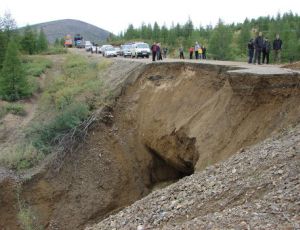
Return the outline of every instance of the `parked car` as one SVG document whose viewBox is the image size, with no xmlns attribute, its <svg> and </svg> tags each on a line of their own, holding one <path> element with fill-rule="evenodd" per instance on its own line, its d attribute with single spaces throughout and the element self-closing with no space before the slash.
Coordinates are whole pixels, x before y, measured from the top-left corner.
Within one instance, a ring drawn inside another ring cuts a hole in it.
<svg viewBox="0 0 300 230">
<path fill-rule="evenodd" d="M 93 45 L 91 48 L 91 53 L 97 53 L 97 47 L 99 46 Z"/>
<path fill-rule="evenodd" d="M 86 51 L 90 51 L 93 45 L 92 44 L 90 41 L 85 41 L 85 49 Z"/>
<path fill-rule="evenodd" d="M 104 53 L 107 48 L 113 48 L 113 46 L 111 45 L 102 45 L 100 48 L 100 53 L 102 53 L 104 57 L 104 54 Z"/>
<path fill-rule="evenodd" d="M 140 42 L 132 44 L 131 49 L 131 55 L 132 59 L 134 57 L 139 58 L 137 57 L 141 57 L 145 58 L 143 57 L 149 58 L 150 54 L 150 48 L 148 44 L 143 42 Z"/>
<path fill-rule="evenodd" d="M 117 55 L 119 55 L 120 57 L 121 53 L 121 48 L 117 46 L 118 47 L 114 47 L 116 51 Z"/>
<path fill-rule="evenodd" d="M 111 47 L 107 47 L 106 49 L 105 47 L 105 50 L 103 54 L 105 57 L 117 57 L 117 50 L 116 52 L 115 48 Z"/>
<path fill-rule="evenodd" d="M 122 45 L 121 48 L 121 54 L 119 55 L 126 57 L 131 56 L 131 48 L 132 44 L 124 44 L 126 45 Z"/>
</svg>

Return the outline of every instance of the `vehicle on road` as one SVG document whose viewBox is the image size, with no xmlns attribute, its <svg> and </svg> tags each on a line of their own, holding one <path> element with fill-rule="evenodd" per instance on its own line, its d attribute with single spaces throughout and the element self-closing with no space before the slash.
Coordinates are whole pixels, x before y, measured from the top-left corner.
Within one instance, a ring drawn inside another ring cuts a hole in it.
<svg viewBox="0 0 300 230">
<path fill-rule="evenodd" d="M 105 50 L 108 48 L 113 48 L 113 46 L 108 44 L 106 45 L 102 45 L 100 48 L 100 54 L 101 52 L 104 57 Z"/>
<path fill-rule="evenodd" d="M 67 34 L 64 38 L 64 45 L 65 47 L 69 47 L 69 48 L 73 46 L 73 43 L 72 36 L 68 34 L 68 36 Z"/>
<path fill-rule="evenodd" d="M 117 53 L 117 55 L 119 55 L 120 57 L 121 53 L 121 48 L 117 46 L 118 47 L 114 47 Z"/>
<path fill-rule="evenodd" d="M 85 50 L 88 51 L 86 52 L 91 51 L 93 44 L 89 41 L 85 41 Z"/>
<path fill-rule="evenodd" d="M 121 50 L 120 55 L 126 57 L 131 57 L 131 48 L 132 44 L 123 44 L 125 45 L 121 45 Z"/>
<path fill-rule="evenodd" d="M 131 50 L 131 57 L 134 58 L 134 57 L 136 58 L 140 57 L 145 58 L 143 57 L 149 58 L 150 54 L 150 48 L 148 44 L 143 42 L 138 42 L 133 44 L 132 43 Z"/>
<path fill-rule="evenodd" d="M 107 47 L 104 52 L 103 55 L 106 57 L 117 57 L 117 50 L 116 52 L 115 48 L 111 47 Z"/>
<path fill-rule="evenodd" d="M 84 48 L 85 47 L 83 38 L 80 34 L 76 34 L 74 37 L 74 43 L 75 47 L 80 48 Z"/>
</svg>

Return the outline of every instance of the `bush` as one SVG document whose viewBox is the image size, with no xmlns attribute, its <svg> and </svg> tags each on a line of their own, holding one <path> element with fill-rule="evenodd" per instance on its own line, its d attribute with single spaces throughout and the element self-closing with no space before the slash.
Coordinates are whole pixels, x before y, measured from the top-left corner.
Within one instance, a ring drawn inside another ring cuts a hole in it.
<svg viewBox="0 0 300 230">
<path fill-rule="evenodd" d="M 11 146 L 2 151 L 5 153 L 0 155 L 0 164 L 13 169 L 19 170 L 26 169 L 30 168 L 44 158 L 44 154 L 42 152 L 38 152 L 32 144 L 33 143 L 29 142 L 19 143 L 15 145 Z"/>
<path fill-rule="evenodd" d="M 24 59 L 23 60 L 23 67 L 25 71 L 26 75 L 31 76 L 39 77 L 43 73 L 44 73 L 47 68 L 51 68 L 52 64 L 53 63 L 49 60 L 40 56 L 36 56 L 34 57 L 28 57 Z"/>
<path fill-rule="evenodd" d="M 14 103 L 10 103 L 4 106 L 4 111 L 5 109 L 6 113 L 10 113 L 15 115 L 24 116 L 26 115 L 26 112 L 23 105 Z"/>
<path fill-rule="evenodd" d="M 49 121 L 35 125 L 32 129 L 28 131 L 27 135 L 32 141 L 34 147 L 41 151 L 45 153 L 49 153 L 52 146 L 58 142 L 60 138 L 71 130 L 78 126 L 81 122 L 87 118 L 89 114 L 88 106 L 84 104 L 72 104 L 67 107 L 64 111 L 62 111 L 55 117 Z"/>
</svg>

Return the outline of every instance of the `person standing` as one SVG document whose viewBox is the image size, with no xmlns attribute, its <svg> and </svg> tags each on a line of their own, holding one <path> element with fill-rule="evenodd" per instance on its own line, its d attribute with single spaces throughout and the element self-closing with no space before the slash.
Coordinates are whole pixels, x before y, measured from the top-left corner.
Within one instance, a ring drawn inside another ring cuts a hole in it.
<svg viewBox="0 0 300 230">
<path fill-rule="evenodd" d="M 168 49 L 169 48 L 165 47 L 163 49 L 163 57 L 166 58 L 167 56 Z"/>
<path fill-rule="evenodd" d="M 182 45 L 179 49 L 180 56 L 179 54 L 180 58 L 180 59 L 184 59 L 184 53 Z"/>
<path fill-rule="evenodd" d="M 204 45 L 202 48 L 202 58 L 205 59 L 206 59 L 206 47 Z"/>
<path fill-rule="evenodd" d="M 262 34 L 262 32 L 259 32 L 259 33 L 254 42 L 255 50 L 255 56 L 254 65 L 257 62 L 260 66 L 261 62 L 261 55 L 264 42 Z"/>
<path fill-rule="evenodd" d="M 189 49 L 190 59 L 193 59 L 194 48 L 192 45 Z"/>
<path fill-rule="evenodd" d="M 155 61 L 156 57 L 157 46 L 156 43 L 153 43 L 152 47 L 151 45 L 152 57 L 152 61 Z"/>
<path fill-rule="evenodd" d="M 276 34 L 276 37 L 274 41 L 273 42 L 274 58 L 274 63 L 280 63 L 281 61 L 281 55 L 282 43 L 283 45 L 281 38 L 280 40 L 279 34 Z"/>
<path fill-rule="evenodd" d="M 194 49 L 195 53 L 195 58 L 198 59 L 199 55 L 198 51 L 200 47 L 199 43 L 197 42 L 196 41 Z"/>
<path fill-rule="evenodd" d="M 266 64 L 269 64 L 269 56 L 271 48 L 271 46 L 270 41 L 269 43 L 267 36 L 264 40 L 264 42 L 262 51 L 263 55 L 262 60 L 263 65 L 265 62 L 265 58 L 266 60 Z"/>
<path fill-rule="evenodd" d="M 162 60 L 161 48 L 160 43 L 157 43 L 157 50 L 156 48 L 157 56 L 157 60 Z"/>
<path fill-rule="evenodd" d="M 199 59 L 202 59 L 202 55 L 203 51 L 201 45 L 198 50 L 198 53 Z"/>
<path fill-rule="evenodd" d="M 254 54 L 254 47 L 255 49 L 254 44 L 254 40 L 252 37 L 248 43 L 248 58 L 249 56 L 248 63 L 250 64 L 252 63 Z"/>
</svg>

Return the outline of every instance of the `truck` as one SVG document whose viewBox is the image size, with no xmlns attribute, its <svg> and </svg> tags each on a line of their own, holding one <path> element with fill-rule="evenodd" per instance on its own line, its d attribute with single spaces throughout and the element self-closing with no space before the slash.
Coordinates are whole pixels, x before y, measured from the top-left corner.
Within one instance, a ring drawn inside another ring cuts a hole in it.
<svg viewBox="0 0 300 230">
<path fill-rule="evenodd" d="M 74 37 L 74 41 L 75 47 L 80 48 L 84 48 L 85 46 L 83 38 L 80 34 L 76 34 Z"/>
<path fill-rule="evenodd" d="M 67 47 L 72 47 L 73 45 L 73 43 L 72 36 L 68 34 L 68 36 L 67 34 L 64 38 L 64 46 Z"/>
</svg>

